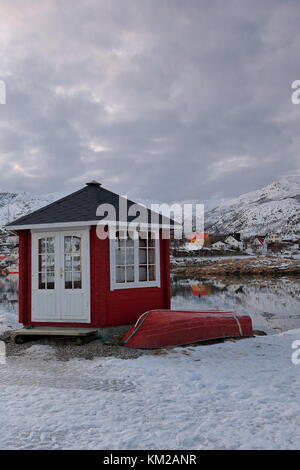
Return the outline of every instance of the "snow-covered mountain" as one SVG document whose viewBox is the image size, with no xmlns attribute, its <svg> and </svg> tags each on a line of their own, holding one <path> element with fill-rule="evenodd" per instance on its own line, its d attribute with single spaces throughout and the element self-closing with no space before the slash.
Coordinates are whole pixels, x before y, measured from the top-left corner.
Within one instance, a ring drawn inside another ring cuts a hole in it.
<svg viewBox="0 0 300 470">
<path fill-rule="evenodd" d="M 232 199 L 214 200 L 188 200 L 176 202 L 179 206 L 178 211 L 185 204 L 203 204 L 205 212 L 205 230 L 211 233 L 226 233 L 239 232 L 246 236 L 251 236 L 260 234 L 264 235 L 272 231 L 277 231 L 284 235 L 300 235 L 300 176 L 287 176 L 261 189 L 247 193 Z M 150 207 L 150 201 L 140 201 L 149 207 Z M 179 219 L 175 210 L 175 219 Z"/>
<path fill-rule="evenodd" d="M 0 228 L 4 227 L 7 223 L 12 221 L 18 218 L 44 206 L 58 199 L 65 194 L 60 193 L 42 194 L 35 194 L 24 192 L 17 193 L 7 192 L 0 192 Z"/>
<path fill-rule="evenodd" d="M 188 203 L 199 203 L 204 204 L 205 212 L 205 228 L 211 233 L 225 233 L 240 232 L 245 236 L 260 234 L 265 234 L 271 231 L 277 231 L 285 235 L 300 235 L 300 176 L 287 176 L 259 190 L 253 191 L 232 199 L 216 201 L 211 200 L 205 201 L 201 200 L 195 201 L 178 201 L 179 206 Z M 0 228 L 10 221 L 27 214 L 64 196 L 66 193 L 37 194 L 0 192 Z M 152 201 L 144 200 L 137 201 L 149 207 Z"/>
<path fill-rule="evenodd" d="M 274 182 L 260 190 L 253 191 L 227 201 L 206 212 L 205 223 L 206 229 L 213 233 L 221 233 L 240 232 L 245 236 L 260 234 L 265 234 L 271 231 L 277 231 L 284 235 L 300 235 L 300 176 L 286 176 L 278 181 Z"/>
</svg>

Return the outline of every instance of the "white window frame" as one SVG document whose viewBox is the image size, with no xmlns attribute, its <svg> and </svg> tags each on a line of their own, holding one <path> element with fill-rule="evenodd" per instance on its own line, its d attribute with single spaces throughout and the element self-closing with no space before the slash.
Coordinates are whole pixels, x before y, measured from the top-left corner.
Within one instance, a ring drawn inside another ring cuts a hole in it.
<svg viewBox="0 0 300 470">
<path fill-rule="evenodd" d="M 152 281 L 138 281 L 139 271 L 139 239 L 134 240 L 134 271 L 135 281 L 126 283 L 127 282 L 116 282 L 116 249 L 117 239 L 109 237 L 110 253 L 110 290 L 128 289 L 141 288 L 156 287 L 160 288 L 160 240 L 158 235 L 155 239 L 155 260 L 156 276 L 156 280 Z"/>
</svg>

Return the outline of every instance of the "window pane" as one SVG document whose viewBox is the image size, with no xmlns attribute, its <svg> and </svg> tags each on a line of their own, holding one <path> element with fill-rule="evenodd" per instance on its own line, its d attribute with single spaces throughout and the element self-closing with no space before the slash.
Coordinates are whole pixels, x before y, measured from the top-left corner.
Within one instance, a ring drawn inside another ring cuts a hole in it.
<svg viewBox="0 0 300 470">
<path fill-rule="evenodd" d="M 137 241 L 139 237 L 139 233 L 135 230 L 132 230 L 128 232 L 128 237 L 127 241 L 129 245 L 129 246 L 133 247 L 135 243 L 136 239 Z"/>
<path fill-rule="evenodd" d="M 67 271 L 71 271 L 72 269 L 72 256 L 69 254 L 65 254 L 65 268 L 63 268 Z"/>
<path fill-rule="evenodd" d="M 127 241 L 123 238 L 117 238 L 117 247 L 120 248 L 125 248 L 126 242 Z"/>
<path fill-rule="evenodd" d="M 145 266 L 140 266 L 139 269 L 139 281 L 147 281 L 147 267 Z"/>
<path fill-rule="evenodd" d="M 51 272 L 49 271 L 54 272 L 54 267 L 55 263 L 54 259 L 54 255 L 47 255 L 47 271 L 49 272 Z"/>
<path fill-rule="evenodd" d="M 134 266 L 128 266 L 126 269 L 126 281 L 129 282 L 134 282 Z"/>
<path fill-rule="evenodd" d="M 69 236 L 65 236 L 64 239 L 64 249 L 65 253 L 71 253 L 71 238 L 73 237 Z"/>
<path fill-rule="evenodd" d="M 139 238 L 139 246 L 142 247 L 147 247 L 147 239 L 145 239 Z"/>
<path fill-rule="evenodd" d="M 125 240 L 123 239 L 119 239 L 117 240 L 118 246 L 118 248 L 125 248 Z"/>
<path fill-rule="evenodd" d="M 47 249 L 47 253 L 54 253 L 55 249 L 54 251 L 54 238 L 52 237 L 48 238 L 47 239 L 47 246 L 46 244 Z"/>
<path fill-rule="evenodd" d="M 38 271 L 40 272 L 45 271 L 46 267 L 46 256 L 44 255 L 39 255 L 38 262 Z"/>
<path fill-rule="evenodd" d="M 65 272 L 65 289 L 72 289 L 72 272 L 67 272 L 69 271 Z"/>
<path fill-rule="evenodd" d="M 150 265 L 149 268 L 149 281 L 155 281 L 156 279 L 156 272 L 155 265 Z"/>
<path fill-rule="evenodd" d="M 73 258 L 73 271 L 80 271 L 81 269 L 81 257 L 77 255 L 74 255 Z"/>
<path fill-rule="evenodd" d="M 45 289 L 46 287 L 46 277 L 44 273 L 39 273 L 39 289 Z"/>
<path fill-rule="evenodd" d="M 79 252 L 80 250 L 81 242 L 81 238 L 79 237 L 72 237 L 72 252 Z"/>
<path fill-rule="evenodd" d="M 140 231 L 139 236 L 140 239 L 147 241 L 148 235 L 149 234 L 145 231 Z"/>
<path fill-rule="evenodd" d="M 74 289 L 81 289 L 82 285 L 81 287 L 81 272 L 75 272 L 73 273 Z"/>
<path fill-rule="evenodd" d="M 116 270 L 116 282 L 123 283 L 125 282 L 125 268 L 123 267 L 117 267 Z"/>
<path fill-rule="evenodd" d="M 149 264 L 155 264 L 155 249 L 153 248 L 149 248 L 148 253 L 148 260 Z"/>
<path fill-rule="evenodd" d="M 152 234 L 149 234 L 148 245 L 150 247 L 155 247 L 155 238 L 151 238 L 150 235 Z M 153 232 L 152 236 L 154 237 L 155 235 Z"/>
<path fill-rule="evenodd" d="M 126 262 L 127 266 L 129 263 L 129 265 L 134 263 L 134 249 L 132 248 L 128 248 L 126 252 Z"/>
<path fill-rule="evenodd" d="M 127 234 L 124 230 L 120 230 L 122 231 L 117 232 L 117 237 L 119 240 L 123 240 L 123 241 L 127 238 Z"/>
<path fill-rule="evenodd" d="M 147 249 L 140 249 L 139 252 L 139 264 L 147 264 Z"/>
<path fill-rule="evenodd" d="M 40 240 L 39 238 L 38 249 L 39 253 L 45 253 L 45 249 L 46 245 L 45 242 L 45 238 L 41 238 Z"/>
<path fill-rule="evenodd" d="M 134 240 L 132 238 L 128 238 L 126 243 L 126 247 L 129 248 L 133 248 L 134 246 Z"/>
<path fill-rule="evenodd" d="M 51 289 L 50 290 L 55 288 L 54 275 L 54 273 L 48 273 L 47 278 L 47 290 Z"/>
<path fill-rule="evenodd" d="M 118 249 L 116 252 L 116 264 L 119 265 L 124 265 L 125 263 L 125 250 L 123 249 Z"/>
</svg>

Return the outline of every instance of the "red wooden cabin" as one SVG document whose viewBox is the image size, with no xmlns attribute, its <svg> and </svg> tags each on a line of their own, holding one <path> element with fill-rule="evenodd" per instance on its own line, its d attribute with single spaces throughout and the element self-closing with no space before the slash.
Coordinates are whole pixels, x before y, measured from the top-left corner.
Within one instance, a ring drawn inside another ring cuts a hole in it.
<svg viewBox="0 0 300 470">
<path fill-rule="evenodd" d="M 170 284 L 169 239 L 163 239 L 162 230 L 171 222 L 160 215 L 154 230 L 160 235 L 155 239 L 142 237 L 141 232 L 137 240 L 128 239 L 123 241 L 120 231 L 117 239 L 107 238 L 103 240 L 97 236 L 97 223 L 109 228 L 111 221 L 96 215 L 97 207 L 102 203 L 110 204 L 115 208 L 118 218 L 120 200 L 119 196 L 103 188 L 96 182 L 91 182 L 78 191 L 28 215 L 8 224 L 7 228 L 16 232 L 19 236 L 19 320 L 25 326 L 56 326 L 105 327 L 129 324 L 135 322 L 142 313 L 151 309 L 170 309 Z M 149 234 L 153 229 L 153 225 L 148 225 L 144 230 Z M 126 200 L 128 206 L 135 204 Z M 153 213 L 147 209 L 149 218 Z"/>
</svg>

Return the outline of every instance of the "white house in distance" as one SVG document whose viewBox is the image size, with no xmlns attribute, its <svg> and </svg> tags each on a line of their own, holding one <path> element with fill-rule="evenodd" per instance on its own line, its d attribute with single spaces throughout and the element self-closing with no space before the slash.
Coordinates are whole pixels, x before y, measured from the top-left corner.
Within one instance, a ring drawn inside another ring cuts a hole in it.
<svg viewBox="0 0 300 470">
<path fill-rule="evenodd" d="M 18 236 L 14 236 L 10 235 L 11 236 L 7 237 L 6 242 L 7 245 L 16 245 L 14 246 L 18 245 Z"/>
<path fill-rule="evenodd" d="M 221 241 L 216 241 L 218 242 L 213 243 L 211 247 L 212 248 L 218 250 L 225 250 L 230 248 L 227 244 Z"/>
<path fill-rule="evenodd" d="M 225 240 L 224 242 L 231 248 L 238 249 L 242 250 L 244 247 L 244 243 L 240 240 L 239 239 L 234 237 L 233 235 L 229 235 Z"/>
<path fill-rule="evenodd" d="M 255 252 L 262 254 L 266 254 L 267 252 L 267 246 L 266 237 L 262 236 L 257 236 L 254 240 L 252 245 Z"/>
<path fill-rule="evenodd" d="M 275 232 L 271 232 L 273 233 L 268 234 L 265 239 L 266 243 L 274 244 L 278 243 L 282 243 L 282 238 L 280 234 Z"/>
</svg>

